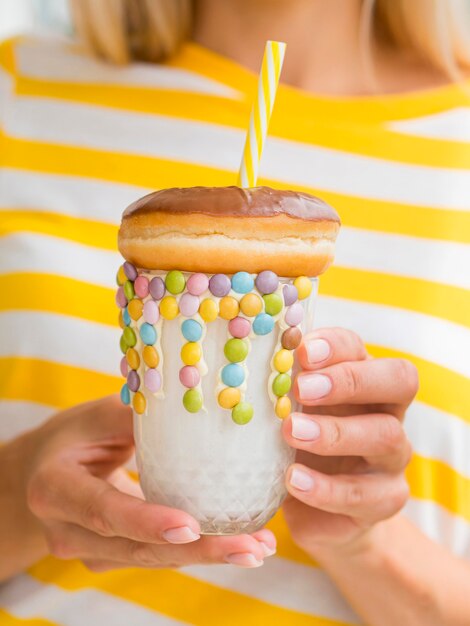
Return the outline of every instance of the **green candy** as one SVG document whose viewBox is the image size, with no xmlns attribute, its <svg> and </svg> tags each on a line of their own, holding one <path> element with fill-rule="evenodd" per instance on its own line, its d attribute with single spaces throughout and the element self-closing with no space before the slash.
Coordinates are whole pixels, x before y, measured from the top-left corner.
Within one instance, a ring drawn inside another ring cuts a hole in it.
<svg viewBox="0 0 470 626">
<path fill-rule="evenodd" d="M 241 401 L 232 409 L 232 419 L 236 424 L 241 425 L 247 424 L 252 418 L 254 414 L 253 407 L 249 402 Z"/>
<path fill-rule="evenodd" d="M 136 340 L 136 335 L 133 329 L 129 327 L 127 327 L 123 330 L 123 334 L 122 337 L 127 346 L 132 348 L 136 345 L 137 339 Z"/>
<path fill-rule="evenodd" d="M 133 283 L 129 280 L 128 280 L 124 283 L 123 287 L 124 293 L 128 301 L 132 300 L 133 299 L 135 295 Z"/>
<path fill-rule="evenodd" d="M 125 355 L 127 351 L 128 347 L 125 339 L 124 334 L 122 334 L 120 340 L 120 348 L 123 354 Z"/>
<path fill-rule="evenodd" d="M 285 373 L 281 373 L 276 376 L 274 380 L 272 385 L 272 389 L 275 395 L 279 397 L 286 395 L 290 391 L 291 385 L 291 377 Z"/>
<path fill-rule="evenodd" d="M 264 295 L 263 298 L 265 305 L 265 312 L 272 316 L 274 316 L 281 312 L 283 305 L 283 301 L 281 297 L 275 293 L 271 293 L 273 294 Z"/>
<path fill-rule="evenodd" d="M 196 413 L 202 408 L 203 402 L 202 394 L 197 389 L 193 388 L 186 391 L 183 397 L 183 404 L 187 411 L 192 413 Z"/>
<path fill-rule="evenodd" d="M 167 289 L 170 293 L 175 295 L 183 292 L 185 285 L 185 280 L 184 276 L 181 271 L 173 270 L 166 275 L 165 284 Z"/>
<path fill-rule="evenodd" d="M 224 347 L 224 353 L 226 357 L 229 361 L 233 363 L 237 363 L 243 361 L 247 357 L 248 351 L 248 347 L 247 343 L 243 340 L 238 338 L 233 338 L 228 340 Z"/>
</svg>

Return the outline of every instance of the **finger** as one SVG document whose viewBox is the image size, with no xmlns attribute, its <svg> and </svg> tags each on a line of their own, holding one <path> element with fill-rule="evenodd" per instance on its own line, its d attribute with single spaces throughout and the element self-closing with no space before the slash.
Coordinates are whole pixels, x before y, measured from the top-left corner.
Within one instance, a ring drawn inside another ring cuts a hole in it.
<svg viewBox="0 0 470 626">
<path fill-rule="evenodd" d="M 404 506 L 409 495 L 409 489 L 405 479 L 401 474 L 397 476 L 376 474 L 350 475 L 325 475 L 310 469 L 303 465 L 295 464 L 289 468 L 286 481 L 289 493 L 299 500 L 310 506 L 327 512 L 349 516 L 373 523 L 388 518 L 395 514 Z"/>
<path fill-rule="evenodd" d="M 267 529 L 262 529 L 251 534 L 251 536 L 257 540 L 260 544 L 263 550 L 264 556 L 266 557 L 274 555 L 276 552 L 277 544 L 276 539 L 273 533 Z"/>
<path fill-rule="evenodd" d="M 386 414 L 373 414 L 342 417 L 293 413 L 290 418 L 286 419 L 282 426 L 283 435 L 286 441 L 291 447 L 318 455 L 325 456 L 358 456 L 366 458 L 369 464 L 390 471 L 402 471 L 410 461 L 411 447 L 401 423 L 394 416 Z"/>
<path fill-rule="evenodd" d="M 297 376 L 294 387 L 295 394 L 300 403 L 309 406 L 343 404 L 388 404 L 399 407 L 408 405 L 416 394 L 418 387 L 418 378 L 416 368 L 409 361 L 402 359 L 369 359 L 371 360 L 339 363 L 315 372 L 302 372 Z"/>
<path fill-rule="evenodd" d="M 302 368 L 306 370 L 313 370 L 321 368 L 344 361 L 366 360 L 367 356 L 367 352 L 363 342 L 357 334 L 350 330 L 342 328 L 322 328 L 315 331 L 304 336 L 301 344 L 298 348 L 296 352 L 297 357 Z"/>
</svg>

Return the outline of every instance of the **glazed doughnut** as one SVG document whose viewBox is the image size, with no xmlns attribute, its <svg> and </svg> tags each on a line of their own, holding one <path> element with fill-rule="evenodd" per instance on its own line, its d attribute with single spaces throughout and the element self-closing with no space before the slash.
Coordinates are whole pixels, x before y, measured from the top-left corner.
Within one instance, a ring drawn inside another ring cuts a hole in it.
<svg viewBox="0 0 470 626">
<path fill-rule="evenodd" d="M 166 189 L 149 194 L 130 205 L 124 213 L 118 239 L 119 250 L 125 258 L 139 268 L 166 270 L 177 268 L 183 271 L 232 274 L 240 270 L 256 274 L 268 268 L 280 276 L 291 277 L 302 275 L 316 276 L 324 272 L 333 260 L 335 240 L 341 223 L 336 212 L 320 199 L 305 193 L 261 187 L 246 189 L 231 187 L 198 187 Z"/>
</svg>

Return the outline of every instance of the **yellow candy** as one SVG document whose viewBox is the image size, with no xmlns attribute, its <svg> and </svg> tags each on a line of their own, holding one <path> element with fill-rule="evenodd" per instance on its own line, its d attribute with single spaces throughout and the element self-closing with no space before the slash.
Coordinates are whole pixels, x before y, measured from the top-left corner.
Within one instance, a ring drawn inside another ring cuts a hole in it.
<svg viewBox="0 0 470 626">
<path fill-rule="evenodd" d="M 168 320 L 171 320 L 177 317 L 179 310 L 177 300 L 172 296 L 166 296 L 161 300 L 160 307 L 160 313 L 162 317 Z"/>
<path fill-rule="evenodd" d="M 214 321 L 217 317 L 218 313 L 218 309 L 217 305 L 215 301 L 209 298 L 207 298 L 201 302 L 199 310 L 200 315 L 204 321 L 209 322 Z"/>
<path fill-rule="evenodd" d="M 181 350 L 181 359 L 185 365 L 195 365 L 200 360 L 202 355 L 201 348 L 200 344 L 196 342 L 189 342 L 184 344 Z"/>
<path fill-rule="evenodd" d="M 236 299 L 230 296 L 225 296 L 220 300 L 219 307 L 219 314 L 223 319 L 230 320 L 234 318 L 238 315 L 239 311 L 239 305 Z"/>
<path fill-rule="evenodd" d="M 285 419 L 290 415 L 291 411 L 291 401 L 287 395 L 282 397 L 278 398 L 275 409 L 276 415 L 281 419 Z"/>
<path fill-rule="evenodd" d="M 146 405 L 146 400 L 144 396 L 141 392 L 137 392 L 134 394 L 133 401 L 133 407 L 136 413 L 141 414 L 145 413 Z"/>
<path fill-rule="evenodd" d="M 286 349 L 280 349 L 275 355 L 273 361 L 274 366 L 277 371 L 283 373 L 287 372 L 291 369 L 293 365 L 294 359 L 292 352 Z"/>
<path fill-rule="evenodd" d="M 299 299 L 302 300 L 306 298 L 311 294 L 312 288 L 312 282 L 308 277 L 304 276 L 300 276 L 295 279 L 293 284 L 297 288 Z"/>
<path fill-rule="evenodd" d="M 143 359 L 146 365 L 150 368 L 156 368 L 159 363 L 159 356 L 157 350 L 152 346 L 145 346 L 143 350 Z"/>
<path fill-rule="evenodd" d="M 253 317 L 259 314 L 262 310 L 263 306 L 261 298 L 257 295 L 253 293 L 248 293 L 241 299 L 240 304 L 241 311 L 248 317 Z"/>
<path fill-rule="evenodd" d="M 143 307 L 143 303 L 140 299 L 134 298 L 129 302 L 128 307 L 128 311 L 129 315 L 133 320 L 137 321 L 142 315 Z"/>
<path fill-rule="evenodd" d="M 138 351 L 133 348 L 129 348 L 126 352 L 126 359 L 131 369 L 137 370 L 140 364 L 140 357 Z"/>
<path fill-rule="evenodd" d="M 236 388 L 228 387 L 220 392 L 218 396 L 218 402 L 221 407 L 227 409 L 231 409 L 240 402 L 241 396 L 240 390 Z"/>
<path fill-rule="evenodd" d="M 123 316 L 122 309 L 121 311 L 120 309 L 118 318 L 119 326 L 123 329 L 124 329 L 126 325 L 124 321 Z"/>
<path fill-rule="evenodd" d="M 122 286 L 127 280 L 127 277 L 124 271 L 124 270 L 123 266 L 120 266 L 117 273 L 117 281 L 118 285 Z"/>
</svg>

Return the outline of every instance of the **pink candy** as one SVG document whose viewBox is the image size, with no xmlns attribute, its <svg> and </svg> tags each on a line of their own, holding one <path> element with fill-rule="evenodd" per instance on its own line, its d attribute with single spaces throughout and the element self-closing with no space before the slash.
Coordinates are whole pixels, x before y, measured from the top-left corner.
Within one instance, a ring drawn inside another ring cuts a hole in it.
<svg viewBox="0 0 470 626">
<path fill-rule="evenodd" d="M 150 324 L 154 324 L 158 321 L 159 317 L 159 309 L 157 304 L 154 300 L 149 300 L 144 304 L 143 309 L 143 315 L 145 322 Z"/>
<path fill-rule="evenodd" d="M 288 307 L 285 315 L 285 319 L 286 323 L 290 326 L 297 326 L 302 321 L 303 317 L 303 308 L 300 302 L 296 302 L 289 307 Z"/>
<path fill-rule="evenodd" d="M 125 356 L 123 357 L 122 358 L 120 364 L 120 369 L 121 373 L 124 378 L 127 378 L 128 372 L 128 364 Z"/>
<path fill-rule="evenodd" d="M 179 299 L 179 308 L 182 315 L 186 317 L 190 317 L 196 314 L 199 308 L 199 298 L 195 295 L 190 294 L 192 293 L 186 293 Z"/>
<path fill-rule="evenodd" d="M 187 281 L 186 287 L 188 292 L 193 295 L 198 296 L 205 292 L 208 288 L 209 284 L 209 279 L 205 274 L 201 273 L 196 273 L 191 275 Z"/>
<path fill-rule="evenodd" d="M 144 383 L 146 388 L 153 393 L 155 393 L 159 391 L 161 387 L 161 376 L 159 372 L 155 369 L 150 369 L 145 372 L 144 377 Z"/>
<path fill-rule="evenodd" d="M 185 366 L 180 370 L 179 377 L 180 381 L 184 386 L 188 388 L 192 388 L 198 385 L 200 381 L 200 374 L 198 370 L 195 366 Z"/>
<path fill-rule="evenodd" d="M 228 328 L 230 333 L 233 337 L 240 338 L 244 338 L 248 336 L 250 332 L 251 328 L 251 323 L 246 319 L 242 317 L 236 317 L 229 321 Z"/>
<path fill-rule="evenodd" d="M 149 283 L 148 279 L 144 276 L 138 276 L 134 283 L 134 288 L 136 295 L 140 298 L 144 298 L 148 295 L 149 291 Z"/>
<path fill-rule="evenodd" d="M 121 309 L 126 307 L 127 305 L 127 299 L 126 297 L 122 286 L 121 286 L 117 289 L 116 296 L 116 303 Z"/>
</svg>

